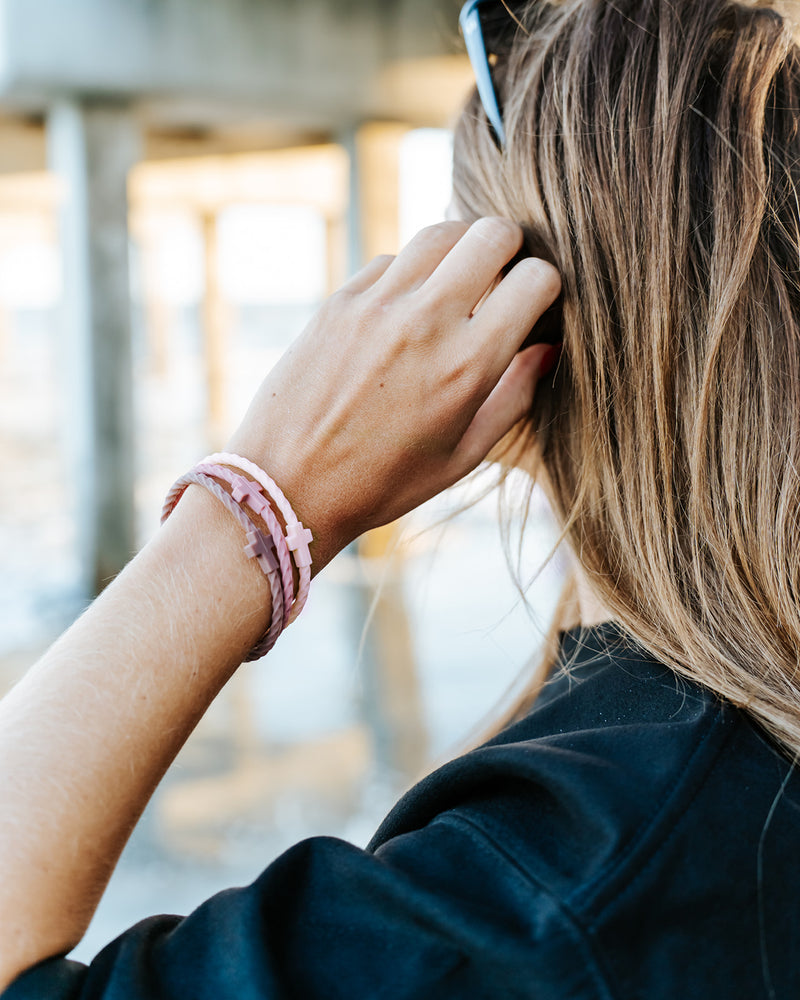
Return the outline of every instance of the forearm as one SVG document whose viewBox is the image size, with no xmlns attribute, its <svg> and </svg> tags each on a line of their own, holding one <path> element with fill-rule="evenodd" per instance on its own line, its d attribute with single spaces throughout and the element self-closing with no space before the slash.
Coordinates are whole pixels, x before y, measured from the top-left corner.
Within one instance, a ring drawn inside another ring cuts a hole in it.
<svg viewBox="0 0 800 1000">
<path fill-rule="evenodd" d="M 0 989 L 31 964 L 67 950 L 80 939 L 129 833 L 161 777 L 199 718 L 270 621 L 269 587 L 258 566 L 244 555 L 242 529 L 215 498 L 192 487 L 163 530 L 0 706 Z M 422 232 L 396 260 L 376 259 L 329 300 L 264 381 L 229 448 L 267 468 L 315 536 L 312 552 L 316 571 L 361 532 L 404 515 L 468 473 L 530 408 L 538 374 L 551 349 L 542 344 L 519 351 L 535 322 L 560 291 L 557 273 L 542 262 L 521 261 L 498 283 L 499 274 L 521 247 L 522 230 L 502 220 L 483 220 L 471 228 L 452 222 Z"/>
<path fill-rule="evenodd" d="M 125 841 L 161 777 L 203 713 L 270 620 L 269 589 L 257 565 L 243 554 L 242 530 L 214 498 L 193 487 L 156 537 L 0 705 L 0 871 L 0 989 L 29 964 L 71 948 L 81 939 Z"/>
</svg>

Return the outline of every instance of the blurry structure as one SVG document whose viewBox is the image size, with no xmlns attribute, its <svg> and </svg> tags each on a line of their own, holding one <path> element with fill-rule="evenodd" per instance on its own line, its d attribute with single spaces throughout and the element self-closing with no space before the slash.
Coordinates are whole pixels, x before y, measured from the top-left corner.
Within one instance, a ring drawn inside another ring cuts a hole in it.
<svg viewBox="0 0 800 1000">
<path fill-rule="evenodd" d="M 371 256 L 396 250 L 418 227 L 442 217 L 447 200 L 448 127 L 472 80 L 455 28 L 460 0 L 0 0 L 0 464 L 0 695 L 20 675 L 47 641 L 116 573 L 157 524 L 160 502 L 173 477 L 225 439 L 261 378 L 326 294 Z M 217 888 L 254 877 L 270 857 L 299 838 L 322 829 L 364 843 L 396 794 L 481 718 L 523 663 L 538 637 L 507 578 L 490 501 L 482 503 L 437 546 L 430 535 L 399 545 L 396 525 L 369 534 L 318 577 L 301 624 L 288 630 L 268 660 L 243 667 L 220 694 L 160 787 L 114 879 L 80 957 L 86 958 L 130 922 L 156 910 L 185 911 Z M 531 596 L 541 620 L 557 590 L 554 568 Z M 553 533 L 546 527 L 532 538 L 533 555 L 549 550 Z M 419 515 L 430 523 L 448 511 L 444 499 Z"/>
<path fill-rule="evenodd" d="M 198 220 L 203 234 L 205 286 L 203 314 L 208 408 L 207 440 L 210 450 L 219 450 L 229 432 L 225 391 L 227 361 L 225 332 L 229 323 L 220 285 L 219 262 L 219 219 L 225 210 L 235 204 L 304 206 L 318 213 L 324 221 L 326 236 L 325 256 L 327 273 L 326 292 L 335 290 L 345 279 L 349 270 L 346 255 L 349 162 L 345 151 L 337 145 L 320 145 L 264 153 L 237 154 L 145 163 L 134 169 L 129 185 L 132 233 L 141 250 L 145 270 L 143 296 L 150 310 L 149 325 L 155 357 L 163 355 L 165 329 L 159 310 L 157 282 L 148 278 L 157 249 L 160 222 L 178 213 Z"/>
<path fill-rule="evenodd" d="M 69 340 L 73 465 L 77 468 L 75 505 L 87 594 L 95 592 L 123 566 L 135 548 L 130 312 L 124 292 L 128 284 L 126 179 L 139 159 L 282 148 L 338 140 L 350 154 L 352 191 L 366 192 L 367 212 L 351 197 L 347 222 L 347 267 L 332 264 L 332 278 L 353 267 L 376 249 L 396 250 L 396 185 L 391 185 L 397 138 L 411 125 L 445 125 L 452 116 L 469 77 L 463 58 L 454 54 L 457 5 L 450 0 L 306 0 L 301 4 L 245 0 L 1 0 L 0 11 L 0 104 L 12 118 L 0 132 L 0 170 L 42 169 L 46 159 L 63 182 L 61 233 L 65 274 L 65 334 Z M 211 361 L 222 361 L 220 318 L 215 306 L 214 271 L 208 271 L 207 345 Z M 213 261 L 214 221 L 206 212 L 204 224 Z M 221 404 L 211 375 L 211 420 Z M 400 123 L 376 128 L 370 121 Z"/>
<path fill-rule="evenodd" d="M 451 0 L 311 0 L 301 3 L 240 0 L 0 0 L 0 251 L 6 264 L 20 243 L 58 249 L 51 293 L 60 299 L 58 351 L 50 361 L 61 402 L 48 404 L 46 419 L 59 430 L 60 484 L 31 506 L 31 519 L 47 515 L 47 503 L 73 522 L 80 591 L 88 599 L 120 571 L 149 529 L 165 480 L 153 474 L 161 458 L 150 437 L 168 438 L 174 411 L 159 422 L 134 410 L 142 388 L 134 388 L 137 309 L 151 371 L 166 379 L 179 323 L 176 309 L 163 287 L 163 253 L 178 218 L 193 229 L 202 247 L 201 374 L 205 390 L 197 449 L 217 450 L 232 429 L 232 331 L 236 320 L 221 271 L 223 224 L 235 207 L 306 210 L 322 222 L 325 277 L 318 297 L 332 291 L 367 259 L 400 247 L 400 150 L 412 128 L 449 125 L 472 78 L 455 30 L 458 3 Z M 374 610 L 373 626 L 360 653 L 362 710 L 377 768 L 402 783 L 426 765 L 427 742 L 399 558 Z M 357 568 L 359 552 L 375 570 L 350 573 L 354 658 L 378 578 L 396 541 L 395 528 L 374 533 L 349 557 Z M 23 433 L 10 438 L 7 447 L 18 467 L 26 465 Z M 236 734 L 247 734 L 249 694 L 238 701 Z M 14 317 L 0 308 L 0 363 Z M 4 416 L 14 423 L 23 401 L 11 395 Z M 358 755 L 357 782 L 362 780 L 367 752 Z M 32 494 L 43 479 L 31 472 Z"/>
</svg>

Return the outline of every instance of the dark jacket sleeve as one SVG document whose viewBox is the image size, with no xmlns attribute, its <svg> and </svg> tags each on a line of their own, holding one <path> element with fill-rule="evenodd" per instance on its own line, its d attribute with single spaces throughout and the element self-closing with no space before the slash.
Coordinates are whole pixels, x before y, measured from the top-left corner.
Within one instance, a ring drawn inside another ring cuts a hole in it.
<svg viewBox="0 0 800 1000">
<path fill-rule="evenodd" d="M 106 947 L 89 967 L 62 958 L 49 960 L 24 973 L 2 996 L 1 1000 L 262 1000 L 282 998 L 309 1000 L 396 1000 L 549 997 L 598 998 L 591 960 L 582 938 L 554 900 L 532 882 L 503 851 L 465 817 L 447 813 L 423 829 L 394 838 L 373 854 L 332 838 L 313 838 L 302 842 L 277 859 L 251 886 L 219 893 L 186 918 L 161 916 L 142 921 Z"/>
<path fill-rule="evenodd" d="M 555 676 L 531 713 L 489 743 L 443 766 L 404 796 L 364 851 L 332 837 L 307 839 L 281 856 L 249 887 L 218 894 L 186 918 L 160 917 L 140 923 L 108 946 L 88 968 L 60 958 L 48 961 L 22 975 L 0 1000 L 415 1000 L 522 1000 L 610 1000 L 610 996 L 728 997 L 746 978 L 728 973 L 732 956 L 742 954 L 748 984 L 759 977 L 757 894 L 746 878 L 777 786 L 756 769 L 751 735 L 744 755 L 723 768 L 734 731 L 745 738 L 751 729 L 715 698 L 678 680 L 668 669 L 629 650 L 615 660 L 587 645 L 583 663 Z M 702 956 L 723 956 L 709 974 L 697 977 L 699 938 Z M 748 788 L 764 790 L 762 799 L 743 797 Z M 787 900 L 794 900 L 793 883 L 785 878 Z"/>
</svg>

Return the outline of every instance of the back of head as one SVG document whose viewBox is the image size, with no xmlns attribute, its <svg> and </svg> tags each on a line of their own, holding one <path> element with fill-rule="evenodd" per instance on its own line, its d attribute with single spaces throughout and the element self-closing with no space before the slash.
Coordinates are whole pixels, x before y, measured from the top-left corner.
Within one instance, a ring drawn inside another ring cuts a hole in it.
<svg viewBox="0 0 800 1000">
<path fill-rule="evenodd" d="M 773 7 L 720 0 L 543 0 L 515 7 L 521 28 L 510 17 L 494 72 L 508 143 L 500 152 L 475 96 L 457 126 L 454 195 L 465 218 L 501 213 L 524 224 L 529 251 L 552 260 L 561 270 L 563 358 L 553 385 L 539 392 L 530 419 L 531 445 L 543 465 L 568 538 L 602 601 L 637 638 L 662 660 L 749 710 L 788 750 L 800 751 L 800 139 L 800 56 L 789 25 Z"/>
</svg>

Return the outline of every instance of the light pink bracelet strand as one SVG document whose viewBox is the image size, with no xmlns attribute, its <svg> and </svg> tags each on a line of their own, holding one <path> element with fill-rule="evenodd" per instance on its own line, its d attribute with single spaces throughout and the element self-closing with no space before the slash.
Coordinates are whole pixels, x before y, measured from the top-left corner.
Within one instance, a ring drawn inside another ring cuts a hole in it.
<svg viewBox="0 0 800 1000">
<path fill-rule="evenodd" d="M 290 552 L 278 520 L 269 502 L 262 494 L 260 485 L 247 478 L 229 467 L 202 460 L 192 471 L 222 479 L 232 487 L 232 499 L 241 505 L 244 500 L 252 511 L 266 523 L 279 561 L 283 587 L 284 629 L 289 623 L 289 617 L 295 599 L 294 592 L 294 579 Z"/>
<path fill-rule="evenodd" d="M 161 524 L 165 522 L 190 484 L 200 485 L 215 496 L 234 516 L 246 532 L 247 540 L 244 550 L 248 558 L 255 558 L 268 580 L 272 598 L 272 616 L 269 629 L 247 655 L 246 661 L 257 660 L 271 650 L 284 627 L 284 598 L 277 561 L 273 553 L 272 540 L 267 538 L 256 526 L 237 502 L 212 478 L 192 470 L 181 477 L 175 482 L 167 495 L 162 509 Z"/>
<path fill-rule="evenodd" d="M 312 532 L 301 524 L 285 496 L 269 475 L 248 459 L 230 453 L 216 453 L 203 460 L 204 463 L 216 463 L 231 466 L 252 476 L 263 488 L 268 497 L 273 500 L 280 511 L 286 524 L 286 541 L 299 572 L 299 582 L 297 595 L 291 610 L 288 621 L 292 622 L 300 612 L 305 604 L 310 586 L 310 566 L 312 561 L 308 546 L 313 540 Z"/>
</svg>

